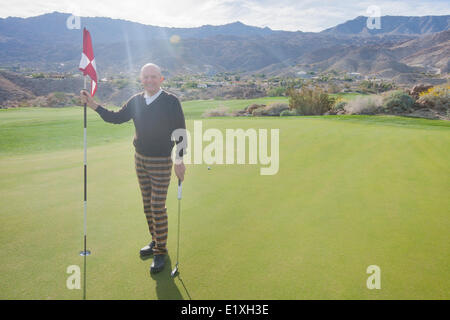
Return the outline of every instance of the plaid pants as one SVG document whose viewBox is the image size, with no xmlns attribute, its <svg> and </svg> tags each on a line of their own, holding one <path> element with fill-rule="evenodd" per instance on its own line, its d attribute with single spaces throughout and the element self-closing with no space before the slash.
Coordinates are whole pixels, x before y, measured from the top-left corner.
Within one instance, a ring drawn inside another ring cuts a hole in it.
<svg viewBox="0 0 450 320">
<path fill-rule="evenodd" d="M 156 244 L 153 249 L 154 255 L 163 254 L 167 254 L 168 221 L 167 210 L 165 204 L 171 176 L 172 164 L 172 160 L 170 156 L 166 157 L 150 157 L 141 155 L 135 152 L 135 166 L 138 179 L 143 200 L 144 212 L 147 220 L 149 231 Z"/>
</svg>

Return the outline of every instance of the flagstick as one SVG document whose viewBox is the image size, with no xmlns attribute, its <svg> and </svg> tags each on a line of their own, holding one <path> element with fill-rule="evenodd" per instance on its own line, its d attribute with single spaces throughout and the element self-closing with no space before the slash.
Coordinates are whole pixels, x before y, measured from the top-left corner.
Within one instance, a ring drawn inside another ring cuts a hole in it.
<svg viewBox="0 0 450 320">
<path fill-rule="evenodd" d="M 84 103 L 84 250 L 80 252 L 80 256 L 84 256 L 84 276 L 83 295 L 83 299 L 86 300 L 86 256 L 88 256 L 92 253 L 88 250 L 86 250 L 87 226 L 86 222 L 87 218 L 87 134 L 86 130 L 87 124 L 87 105 L 88 104 Z M 84 76 L 84 90 L 86 90 L 86 76 Z"/>
<path fill-rule="evenodd" d="M 87 218 L 87 130 L 86 132 L 87 124 L 87 106 L 85 102 L 84 104 L 84 251 L 81 253 L 83 256 L 90 255 L 90 251 L 87 251 L 86 248 L 87 226 L 86 222 Z M 86 90 L 86 76 L 84 76 L 84 90 Z"/>
</svg>

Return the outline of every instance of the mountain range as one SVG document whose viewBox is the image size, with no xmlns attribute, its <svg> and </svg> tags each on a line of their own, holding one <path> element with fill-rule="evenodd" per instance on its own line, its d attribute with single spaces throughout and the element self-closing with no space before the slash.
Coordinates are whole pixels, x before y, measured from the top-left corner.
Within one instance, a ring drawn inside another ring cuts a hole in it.
<svg viewBox="0 0 450 320">
<path fill-rule="evenodd" d="M 255 27 L 236 22 L 220 26 L 207 25 L 196 28 L 175 28 L 152 26 L 123 20 L 98 17 L 80 17 L 81 28 L 86 27 L 92 35 L 98 70 L 102 77 L 121 72 L 135 74 L 144 63 L 151 61 L 161 66 L 166 76 L 190 73 L 201 73 L 212 74 L 225 71 L 236 71 L 245 74 L 265 73 L 271 75 L 294 75 L 301 71 L 333 71 L 354 72 L 388 78 L 402 77 L 406 74 L 425 72 L 444 74 L 449 73 L 450 39 L 450 15 L 416 17 L 386 16 L 380 17 L 381 29 L 370 29 L 367 25 L 368 18 L 361 16 L 320 32 L 294 32 Z M 77 72 L 82 44 L 82 32 L 78 29 L 68 29 L 67 24 L 70 14 L 55 12 L 28 18 L 8 17 L 0 20 L 0 67 L 6 68 L 17 67 L 43 71 Z"/>
</svg>

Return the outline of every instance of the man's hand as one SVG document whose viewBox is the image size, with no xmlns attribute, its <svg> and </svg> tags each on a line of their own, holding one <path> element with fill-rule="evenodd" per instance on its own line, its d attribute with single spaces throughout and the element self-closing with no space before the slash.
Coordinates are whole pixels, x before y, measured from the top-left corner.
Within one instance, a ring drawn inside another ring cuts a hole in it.
<svg viewBox="0 0 450 320">
<path fill-rule="evenodd" d="M 91 109 L 96 110 L 96 109 L 98 106 L 98 105 L 93 99 L 89 93 L 89 92 L 85 90 L 81 90 L 80 93 L 80 99 L 82 104 L 86 103 Z"/>
<path fill-rule="evenodd" d="M 186 171 L 183 161 L 176 161 L 174 167 L 175 173 L 179 180 L 183 181 L 184 179 L 185 169 Z"/>
</svg>

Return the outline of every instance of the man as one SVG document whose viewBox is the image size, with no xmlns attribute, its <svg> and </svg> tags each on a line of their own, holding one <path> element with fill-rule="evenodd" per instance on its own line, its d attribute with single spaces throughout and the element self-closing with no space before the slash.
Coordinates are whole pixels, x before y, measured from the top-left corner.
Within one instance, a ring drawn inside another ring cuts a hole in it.
<svg viewBox="0 0 450 320">
<path fill-rule="evenodd" d="M 150 270 L 153 274 L 159 272 L 164 268 L 167 251 L 166 245 L 168 232 L 167 210 L 165 205 L 167 193 L 170 181 L 172 165 L 171 152 L 175 142 L 177 146 L 177 156 L 174 167 L 175 173 L 179 180 L 184 181 L 185 168 L 182 157 L 186 150 L 179 148 L 179 143 L 187 136 L 181 135 L 178 141 L 171 141 L 173 130 L 186 128 L 184 116 L 180 103 L 177 97 L 161 89 L 161 84 L 164 79 L 158 66 L 150 63 L 141 67 L 140 80 L 145 90 L 133 96 L 125 103 L 121 109 L 115 112 L 106 109 L 96 103 L 87 91 L 81 90 L 81 101 L 97 112 L 104 121 L 117 124 L 133 120 L 135 127 L 135 135 L 133 143 L 135 147 L 135 167 L 142 195 L 144 210 L 152 240 L 149 245 L 143 247 L 140 251 L 141 256 L 155 255 Z"/>
</svg>

